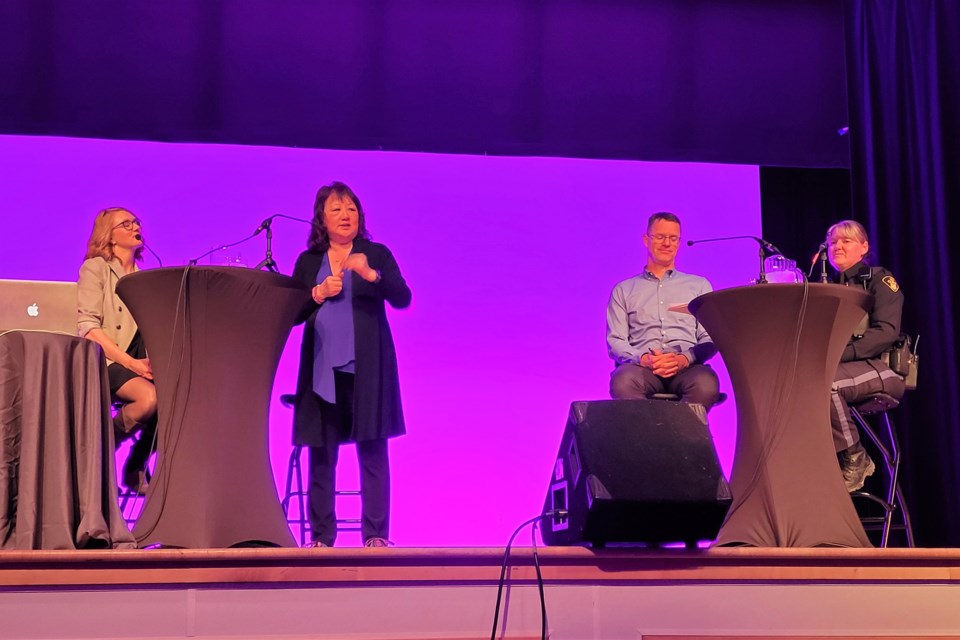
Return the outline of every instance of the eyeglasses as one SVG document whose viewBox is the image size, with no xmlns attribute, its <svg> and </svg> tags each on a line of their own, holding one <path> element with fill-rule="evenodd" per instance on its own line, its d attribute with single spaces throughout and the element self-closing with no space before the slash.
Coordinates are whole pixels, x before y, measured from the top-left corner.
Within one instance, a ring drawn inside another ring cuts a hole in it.
<svg viewBox="0 0 960 640">
<path fill-rule="evenodd" d="M 658 243 L 666 241 L 670 244 L 675 244 L 679 242 L 681 236 L 675 235 L 656 234 L 652 235 L 647 236 Z"/>
<path fill-rule="evenodd" d="M 135 224 L 138 228 L 142 228 L 142 224 L 141 220 L 137 218 L 134 218 L 130 220 L 125 220 L 119 223 L 113 227 L 114 229 L 122 227 L 123 229 L 128 231 L 132 230 L 132 229 Z"/>
</svg>

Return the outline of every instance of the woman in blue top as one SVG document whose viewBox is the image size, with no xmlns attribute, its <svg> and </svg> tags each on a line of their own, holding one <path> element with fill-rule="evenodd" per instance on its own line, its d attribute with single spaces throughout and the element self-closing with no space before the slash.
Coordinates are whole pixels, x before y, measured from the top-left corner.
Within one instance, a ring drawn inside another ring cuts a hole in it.
<svg viewBox="0 0 960 640">
<path fill-rule="evenodd" d="M 312 289 L 313 305 L 304 315 L 305 323 L 294 413 L 294 443 L 309 447 L 309 513 L 314 546 L 333 546 L 336 536 L 335 497 L 335 475 L 339 446 L 343 442 L 356 441 L 360 470 L 362 510 L 361 531 L 365 546 L 388 546 L 390 488 L 387 438 L 405 434 L 399 388 L 396 354 L 385 311 L 384 301 L 399 309 L 410 305 L 411 293 L 392 254 L 385 246 L 370 241 L 366 231 L 363 209 L 357 196 L 344 183 L 337 182 L 319 189 L 314 206 L 314 223 L 306 250 L 297 259 L 293 277 Z"/>
</svg>

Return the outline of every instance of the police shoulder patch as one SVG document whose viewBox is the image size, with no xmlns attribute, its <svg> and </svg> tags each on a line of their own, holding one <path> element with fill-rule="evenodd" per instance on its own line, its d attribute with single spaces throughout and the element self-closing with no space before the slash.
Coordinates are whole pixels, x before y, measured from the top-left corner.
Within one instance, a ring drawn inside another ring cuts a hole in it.
<svg viewBox="0 0 960 640">
<path fill-rule="evenodd" d="M 899 292 L 899 285 L 895 279 L 892 275 L 887 275 L 882 278 L 882 282 L 893 292 Z"/>
</svg>

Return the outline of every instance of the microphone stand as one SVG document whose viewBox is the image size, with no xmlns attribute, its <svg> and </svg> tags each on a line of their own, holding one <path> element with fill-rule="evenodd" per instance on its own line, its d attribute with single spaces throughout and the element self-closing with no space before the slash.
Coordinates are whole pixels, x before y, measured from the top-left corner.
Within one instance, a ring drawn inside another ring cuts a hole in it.
<svg viewBox="0 0 960 640">
<path fill-rule="evenodd" d="M 828 283 L 827 256 L 827 251 L 825 250 L 820 253 L 820 283 Z"/>
<path fill-rule="evenodd" d="M 278 273 L 279 269 L 277 263 L 273 260 L 272 243 L 272 222 L 273 216 L 264 220 L 260 227 L 266 230 L 266 246 L 264 259 L 253 268 L 256 270 L 265 269 L 272 272 Z"/>
<path fill-rule="evenodd" d="M 759 274 L 757 284 L 767 284 L 768 282 L 766 277 L 765 266 L 765 248 L 763 244 L 759 244 Z"/>
<path fill-rule="evenodd" d="M 273 260 L 272 243 L 272 221 L 276 218 L 285 218 L 308 224 L 312 226 L 317 226 L 312 221 L 285 215 L 286 214 L 273 214 L 264 220 L 254 232 L 242 239 L 232 243 L 224 245 L 219 245 L 195 258 L 189 261 L 189 266 L 196 266 L 199 260 L 217 251 L 227 249 L 246 242 L 256 236 L 266 229 L 266 246 L 265 257 L 254 269 L 258 270 L 264 268 L 273 272 L 279 272 L 278 264 Z"/>
<path fill-rule="evenodd" d="M 772 254 L 782 254 L 782 252 L 769 242 L 760 237 L 748 235 L 741 235 L 727 237 L 713 238 L 698 240 L 688 240 L 686 245 L 691 246 L 697 244 L 707 242 L 726 241 L 740 239 L 748 239 L 753 240 L 758 243 L 759 249 L 759 260 L 760 264 L 757 284 L 767 284 L 766 272 L 764 263 L 765 251 L 769 251 Z"/>
</svg>

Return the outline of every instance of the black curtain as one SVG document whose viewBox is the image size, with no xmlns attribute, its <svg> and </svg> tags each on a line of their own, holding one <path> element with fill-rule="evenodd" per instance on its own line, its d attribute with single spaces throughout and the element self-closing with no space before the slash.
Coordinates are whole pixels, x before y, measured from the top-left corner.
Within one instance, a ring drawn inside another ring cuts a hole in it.
<svg viewBox="0 0 960 640">
<path fill-rule="evenodd" d="M 951 255 L 960 207 L 958 142 L 960 138 L 960 4 L 953 0 L 844 0 L 853 201 L 855 216 L 867 225 L 879 263 L 891 269 L 902 283 L 906 299 L 904 330 L 920 335 L 919 350 L 921 355 L 919 388 L 906 396 L 897 415 L 905 455 L 904 485 L 911 500 L 918 543 L 922 546 L 957 546 L 960 542 L 960 390 L 954 322 L 957 315 L 958 280 Z"/>
<path fill-rule="evenodd" d="M 760 185 L 763 237 L 775 245 L 789 258 L 796 260 L 798 268 L 811 275 L 811 281 L 819 281 L 821 265 L 817 264 L 811 273 L 814 255 L 818 246 L 824 239 L 825 232 L 829 225 L 841 219 L 849 218 L 851 210 L 850 173 L 847 169 L 813 168 L 760 167 Z"/>
<path fill-rule="evenodd" d="M 846 123 L 841 0 L 567 0 L 359 0 L 343 1 L 197 0 L 157 3 L 122 0 L 1 0 L 0 15 L 0 133 L 124 139 L 521 156 L 561 156 L 823 167 L 846 167 L 849 145 L 835 131 Z"/>
</svg>

